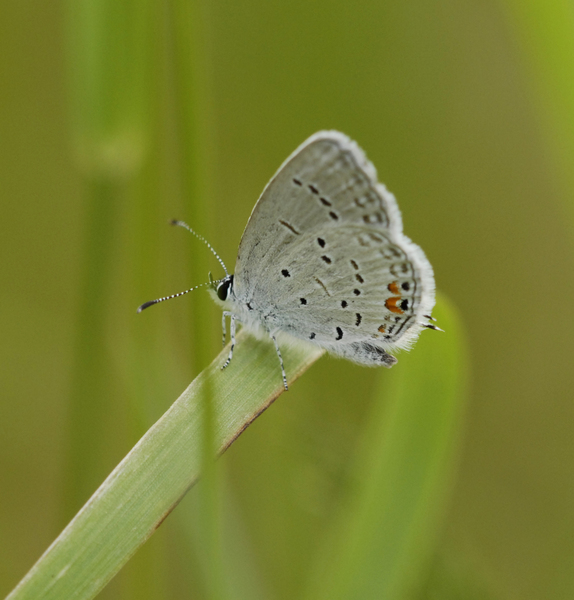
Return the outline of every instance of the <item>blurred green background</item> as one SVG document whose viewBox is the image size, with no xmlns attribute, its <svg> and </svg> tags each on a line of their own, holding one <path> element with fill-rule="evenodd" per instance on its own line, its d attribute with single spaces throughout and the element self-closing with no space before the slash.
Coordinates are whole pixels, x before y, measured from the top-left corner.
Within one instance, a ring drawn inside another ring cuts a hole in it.
<svg viewBox="0 0 574 600">
<path fill-rule="evenodd" d="M 28 0 L 2 4 L 0 23 L 0 247 L 0 596 L 10 591 L 121 458 L 215 354 L 220 340 L 220 314 L 202 291 L 136 316 L 140 303 L 206 281 L 208 268 L 220 277 L 218 266 L 187 232 L 167 227 L 169 218 L 184 218 L 206 235 L 232 270 L 242 230 L 260 191 L 284 159 L 313 131 L 335 128 L 357 139 L 400 204 L 407 235 L 422 246 L 434 267 L 438 288 L 458 306 L 468 335 L 472 369 L 470 396 L 455 477 L 434 559 L 418 598 L 561 599 L 574 595 L 573 319 L 572 164 L 574 142 L 572 81 L 574 10 L 569 2 L 344 2 L 154 2 L 47 3 Z M 225 548 L 242 559 L 236 575 L 264 598 L 295 598 L 337 498 L 351 480 L 350 461 L 379 373 L 324 357 L 253 425 L 221 459 Z M 195 489 L 99 598 L 207 598 L 201 549 L 194 545 L 198 497 Z"/>
</svg>

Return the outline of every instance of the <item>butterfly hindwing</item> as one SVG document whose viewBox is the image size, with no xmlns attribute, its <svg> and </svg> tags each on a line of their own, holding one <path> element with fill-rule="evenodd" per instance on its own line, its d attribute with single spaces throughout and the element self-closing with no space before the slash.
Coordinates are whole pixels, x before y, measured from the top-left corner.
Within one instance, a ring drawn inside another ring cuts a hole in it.
<svg viewBox="0 0 574 600">
<path fill-rule="evenodd" d="M 262 272 L 259 281 L 266 283 L 256 286 L 248 301 L 254 310 L 265 313 L 267 320 L 273 327 L 303 339 L 309 339 L 323 346 L 335 344 L 335 348 L 348 344 L 367 340 L 371 344 L 388 349 L 406 344 L 405 332 L 417 321 L 420 310 L 422 292 L 419 273 L 406 252 L 391 242 L 385 232 L 375 231 L 362 225 L 342 225 L 324 230 L 320 229 L 301 237 L 296 244 L 287 247 L 282 255 Z"/>
</svg>

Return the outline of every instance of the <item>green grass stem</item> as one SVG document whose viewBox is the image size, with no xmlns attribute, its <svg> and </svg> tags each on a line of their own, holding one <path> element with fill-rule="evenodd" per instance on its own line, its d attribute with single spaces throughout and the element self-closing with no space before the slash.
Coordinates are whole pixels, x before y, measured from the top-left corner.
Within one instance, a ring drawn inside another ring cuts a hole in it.
<svg viewBox="0 0 574 600">
<path fill-rule="evenodd" d="M 466 356 L 459 320 L 453 310 L 442 297 L 433 313 L 446 333 L 425 332 L 411 353 L 400 355 L 397 367 L 380 375 L 382 386 L 370 415 L 363 446 L 358 453 L 355 470 L 356 482 L 320 558 L 307 598 L 317 600 L 399 600 L 416 595 L 433 553 L 444 507 L 450 491 L 454 462 L 457 452 L 465 396 Z"/>
<path fill-rule="evenodd" d="M 203 444 L 203 403 L 201 399 L 207 382 L 211 385 L 215 416 L 214 438 L 219 452 L 223 452 L 283 391 L 277 357 L 272 343 L 257 340 L 242 331 L 238 337 L 233 361 L 225 372 L 220 369 L 228 352 L 227 348 L 198 376 L 165 414 L 143 437 L 111 474 L 10 595 L 8 600 L 62 600 L 86 600 L 95 596 L 161 524 L 197 479 L 201 471 Z M 284 341 L 282 351 L 291 383 L 322 355 L 319 349 Z"/>
<path fill-rule="evenodd" d="M 533 97 L 543 126 L 541 132 L 547 136 L 548 148 L 553 159 L 551 164 L 557 168 L 557 173 L 563 184 L 562 194 L 565 198 L 570 223 L 574 222 L 574 207 L 571 192 L 574 187 L 574 173 L 572 166 L 574 159 L 574 10 L 571 0 L 549 0 L 545 2 L 534 0 L 503 0 L 502 5 L 507 12 L 510 24 L 525 59 L 525 74 L 534 91 Z"/>
</svg>

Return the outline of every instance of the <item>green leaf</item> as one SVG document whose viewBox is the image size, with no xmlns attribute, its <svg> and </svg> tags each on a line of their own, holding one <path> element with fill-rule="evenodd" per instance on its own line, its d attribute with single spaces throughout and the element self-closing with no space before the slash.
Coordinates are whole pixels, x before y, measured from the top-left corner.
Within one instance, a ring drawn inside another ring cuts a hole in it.
<svg viewBox="0 0 574 600">
<path fill-rule="evenodd" d="M 10 595 L 8 599 L 89 599 L 96 595 L 165 519 L 198 478 L 202 462 L 203 391 L 208 383 L 216 415 L 214 433 L 217 446 L 222 453 L 283 391 L 280 368 L 273 344 L 255 339 L 242 331 L 238 336 L 233 360 L 225 372 L 220 369 L 227 355 L 227 348 L 198 376 L 165 414 L 144 436 L 111 474 Z M 293 381 L 321 356 L 321 349 L 286 340 L 280 344 L 289 379 Z"/>
<path fill-rule="evenodd" d="M 461 423 L 466 374 L 466 357 L 458 319 L 452 309 L 442 297 L 434 313 L 445 332 L 425 332 L 411 353 L 400 355 L 398 364 L 389 372 L 381 372 L 382 388 L 373 407 L 363 445 L 358 455 L 356 468 L 357 484 L 340 514 L 313 576 L 308 598 L 333 600 L 338 599 L 385 600 L 404 598 L 420 585 L 432 553 L 445 501 L 448 496 Z"/>
</svg>

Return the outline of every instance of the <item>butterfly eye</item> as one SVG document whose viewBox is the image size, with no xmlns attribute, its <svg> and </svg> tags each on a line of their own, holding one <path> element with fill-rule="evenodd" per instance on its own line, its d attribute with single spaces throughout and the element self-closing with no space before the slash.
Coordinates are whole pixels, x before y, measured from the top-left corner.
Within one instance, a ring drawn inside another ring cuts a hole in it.
<svg viewBox="0 0 574 600">
<path fill-rule="evenodd" d="M 232 276 L 227 277 L 221 282 L 217 288 L 217 295 L 220 300 L 224 301 L 228 298 L 229 292 L 232 286 L 233 280 L 233 274 Z"/>
</svg>

